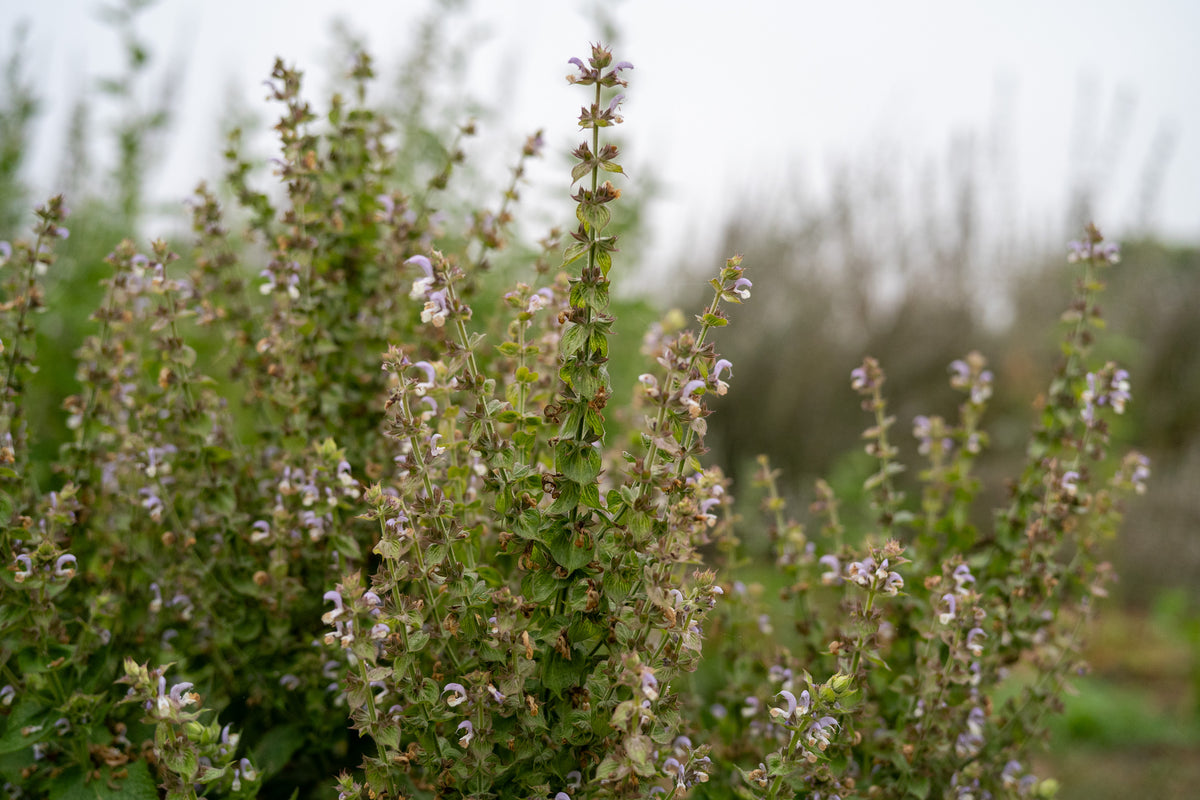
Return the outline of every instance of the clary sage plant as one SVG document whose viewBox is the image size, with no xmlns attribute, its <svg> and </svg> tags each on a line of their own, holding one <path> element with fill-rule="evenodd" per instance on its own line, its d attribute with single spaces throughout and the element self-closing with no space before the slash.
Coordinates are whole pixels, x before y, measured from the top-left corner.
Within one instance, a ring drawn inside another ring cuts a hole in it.
<svg viewBox="0 0 1200 800">
<path fill-rule="evenodd" d="M 1069 251 L 1079 289 L 1064 318 L 1063 360 L 1041 401 L 1024 468 L 989 524 L 979 524 L 973 466 L 988 442 L 984 418 L 994 378 L 977 352 L 948 365 L 949 388 L 962 394 L 957 418 L 917 417 L 920 496 L 904 496 L 898 442 L 908 429 L 888 413 L 884 367 L 868 357 L 843 386 L 808 388 L 859 396 L 867 427 L 869 530 L 846 530 L 833 488 L 821 482 L 808 528 L 789 517 L 770 464 L 761 463 L 762 521 L 737 518 L 729 479 L 703 459 L 709 400 L 725 393 L 736 369 L 711 343 L 754 288 L 738 256 L 716 269 L 709 302 L 687 327 L 669 319 L 647 331 L 639 354 L 614 318 L 615 208 L 628 186 L 613 137 L 633 65 L 597 46 L 569 63 L 583 102 L 570 176 L 574 228 L 522 253 L 520 275 L 486 270 L 507 244 L 524 165 L 544 147 L 540 133 L 527 140 L 499 204 L 476 203 L 459 228 L 439 210 L 463 156 L 455 143 L 424 164 L 397 164 L 397 130 L 365 100 L 374 69 L 364 54 L 353 67 L 351 97 L 337 96 L 320 118 L 301 94 L 301 74 L 278 62 L 268 88 L 280 111 L 276 193 L 255 190 L 253 165 L 231 144 L 227 185 L 236 214 L 202 183 L 191 200 L 192 245 L 115 243 L 91 335 L 75 355 L 34 348 L 46 281 L 56 276 L 54 244 L 68 235 L 68 206 L 57 196 L 38 210 L 32 239 L 0 243 L 3 283 L 0 415 L 0 550 L 7 568 L 0 577 L 0 769 L 8 797 L 666 798 L 1048 798 L 1055 785 L 1032 774 L 1029 759 L 1080 660 L 1080 637 L 1111 575 L 1099 552 L 1120 521 L 1120 497 L 1143 490 L 1149 466 L 1139 454 L 1110 458 L 1108 424 L 1130 401 L 1129 373 L 1091 358 L 1103 274 L 1119 256 L 1093 227 Z M 62 409 L 69 434 L 47 482 L 38 479 L 26 416 L 42 371 L 72 364 L 79 384 Z M 739 530 L 767 529 L 784 589 L 781 600 L 739 580 Z M 643 363 L 635 385 L 613 385 L 610 363 Z"/>
</svg>

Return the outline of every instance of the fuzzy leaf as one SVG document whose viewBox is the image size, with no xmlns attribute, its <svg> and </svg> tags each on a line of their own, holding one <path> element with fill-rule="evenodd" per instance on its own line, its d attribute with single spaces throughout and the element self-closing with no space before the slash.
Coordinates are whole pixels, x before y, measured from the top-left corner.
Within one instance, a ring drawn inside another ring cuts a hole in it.
<svg viewBox="0 0 1200 800">
<path fill-rule="evenodd" d="M 560 440 L 555 449 L 555 460 L 556 470 L 564 475 L 570 480 L 580 484 L 586 484 L 594 482 L 601 472 L 602 462 L 600 451 L 589 444 L 568 440 Z"/>
<path fill-rule="evenodd" d="M 118 778 L 113 776 L 111 767 L 102 767 L 97 776 L 91 778 L 74 769 L 63 774 L 55 783 L 49 794 L 50 800 L 158 800 L 156 780 L 151 776 L 147 763 L 139 760 L 131 762 L 121 768 L 125 776 Z"/>
<path fill-rule="evenodd" d="M 540 604 L 547 602 L 553 595 L 558 588 L 559 582 L 550 571 L 540 571 L 527 574 L 522 582 L 522 594 L 528 602 Z"/>
<path fill-rule="evenodd" d="M 603 230 L 609 223 L 611 219 L 611 214 L 606 205 L 584 203 L 577 206 L 577 218 L 592 230 L 597 231 Z"/>
<path fill-rule="evenodd" d="M 542 672 L 541 681 L 544 687 L 560 696 L 564 690 L 579 685 L 584 671 L 587 667 L 586 662 L 581 658 L 576 661 L 568 661 L 557 652 L 552 651 L 548 657 L 542 661 Z"/>
<path fill-rule="evenodd" d="M 547 538 L 547 543 L 556 562 L 570 572 L 586 566 L 594 557 L 594 545 L 590 537 L 581 537 L 569 528 L 559 528 L 551 533 Z"/>
<path fill-rule="evenodd" d="M 564 253 L 562 266 L 566 266 L 578 260 L 587 253 L 590 245 L 588 243 L 578 242 L 568 247 Z"/>
<path fill-rule="evenodd" d="M 584 161 L 579 162 L 573 166 L 571 176 L 572 174 L 572 184 L 576 182 L 591 171 L 595 165 L 593 160 L 589 159 Z"/>
<path fill-rule="evenodd" d="M 516 342 L 506 341 L 496 346 L 496 350 L 501 354 L 507 357 L 515 357 L 520 355 L 521 349 L 520 345 Z"/>
</svg>

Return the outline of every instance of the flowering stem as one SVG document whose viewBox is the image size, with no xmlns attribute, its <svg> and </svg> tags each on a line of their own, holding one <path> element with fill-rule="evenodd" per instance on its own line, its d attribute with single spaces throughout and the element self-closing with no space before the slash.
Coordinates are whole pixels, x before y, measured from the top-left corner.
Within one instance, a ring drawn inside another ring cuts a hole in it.
<svg viewBox="0 0 1200 800">
<path fill-rule="evenodd" d="M 800 735 L 799 725 L 792 732 L 781 767 L 792 761 L 800 740 Z M 774 800 L 777 796 L 783 782 L 784 776 L 782 773 L 775 777 L 767 793 L 768 800 Z"/>
<path fill-rule="evenodd" d="M 660 438 L 669 413 L 668 398 L 674 390 L 674 384 L 693 372 L 700 357 L 700 351 L 713 324 L 706 322 L 702 324 L 697 337 L 697 342 L 688 361 L 686 372 L 682 376 L 674 371 L 668 372 L 664 382 L 662 402 L 659 407 L 654 426 L 654 431 Z M 639 499 L 645 498 L 653 486 L 653 470 L 659 452 L 659 448 L 656 441 L 652 440 L 645 461 L 645 473 L 648 479 L 642 484 Z M 715 293 L 704 317 L 711 318 L 718 314 L 722 292 L 718 289 Z M 685 436 L 687 445 L 691 444 L 693 433 L 690 428 Z M 679 469 L 681 475 L 685 459 L 681 459 Z"/>
<path fill-rule="evenodd" d="M 25 328 L 25 320 L 36 292 L 36 267 L 46 236 L 45 232 L 39 232 L 35 242 L 34 248 L 30 253 L 28 267 L 26 274 L 26 290 L 23 297 L 17 322 L 13 344 L 7 367 L 3 392 L 0 398 L 7 406 L 17 364 L 20 359 L 20 349 Z M 11 432 L 13 419 L 9 418 L 8 422 Z"/>
<path fill-rule="evenodd" d="M 411 452 L 416 470 L 420 476 L 422 484 L 427 496 L 432 501 L 435 496 L 435 487 L 430 476 L 422 449 L 424 445 L 416 436 L 410 435 Z M 454 571 L 458 571 L 458 563 L 451 545 L 450 533 L 446 526 L 446 520 L 438 513 L 434 518 L 435 525 L 446 547 L 448 559 Z M 406 395 L 401 394 L 400 399 L 403 414 L 407 420 L 413 420 L 413 414 Z M 416 558 L 420 561 L 420 547 L 415 547 Z M 424 569 L 422 565 L 422 574 Z"/>
</svg>

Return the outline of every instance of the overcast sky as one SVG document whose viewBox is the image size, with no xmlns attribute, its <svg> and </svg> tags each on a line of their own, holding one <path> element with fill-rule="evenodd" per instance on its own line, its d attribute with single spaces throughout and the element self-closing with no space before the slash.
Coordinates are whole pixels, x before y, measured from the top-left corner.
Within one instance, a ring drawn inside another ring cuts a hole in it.
<svg viewBox="0 0 1200 800">
<path fill-rule="evenodd" d="M 1061 0 L 814 2 L 629 0 L 607 3 L 622 29 L 618 57 L 635 63 L 624 109 L 631 180 L 625 191 L 637 190 L 638 172 L 653 173 L 662 191 L 655 218 L 675 221 L 685 214 L 711 229 L 728 197 L 774 191 L 783 180 L 800 180 L 819 193 L 833 163 L 885 150 L 915 161 L 943 157 L 955 137 L 970 131 L 1000 154 L 1012 214 L 1019 219 L 1063 219 L 1071 172 L 1112 163 L 1094 174 L 1103 185 L 1097 220 L 1119 233 L 1137 226 L 1142 178 L 1157 151 L 1171 154 L 1149 220 L 1160 235 L 1194 242 L 1200 235 L 1200 1 Z M 163 0 L 144 15 L 141 26 L 160 66 L 171 55 L 181 56 L 187 71 L 178 88 L 179 114 L 167 157 L 151 188 L 160 199 L 183 198 L 199 177 L 213 177 L 219 149 L 213 114 L 229 87 L 262 110 L 263 82 L 277 53 L 319 79 L 329 61 L 331 19 L 340 14 L 368 43 L 384 71 L 396 65 L 411 28 L 431 4 L 425 0 L 359 0 L 341 3 L 312 0 Z M 591 3 L 556 0 L 475 0 L 469 14 L 456 14 L 453 35 L 475 47 L 468 90 L 486 103 L 502 81 L 516 90 L 505 99 L 504 113 L 480 137 L 513 154 L 524 134 L 544 126 L 550 146 L 566 150 L 573 142 L 580 89 L 566 86 L 567 60 L 599 36 Z M 121 50 L 90 0 L 0 0 L 6 26 L 28 18 L 33 61 L 46 112 L 32 156 L 32 183 L 50 190 L 61 148 L 64 112 L 95 76 L 117 71 Z M 1122 145 L 1115 159 L 1104 159 L 1104 142 L 1114 136 Z"/>
</svg>

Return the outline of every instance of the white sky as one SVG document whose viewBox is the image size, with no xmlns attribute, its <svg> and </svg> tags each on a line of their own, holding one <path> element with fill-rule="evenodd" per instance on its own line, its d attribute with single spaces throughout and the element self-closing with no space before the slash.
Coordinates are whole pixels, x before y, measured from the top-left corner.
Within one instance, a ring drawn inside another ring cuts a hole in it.
<svg viewBox="0 0 1200 800">
<path fill-rule="evenodd" d="M 637 191 L 638 175 L 652 171 L 663 192 L 654 217 L 675 228 L 686 213 L 699 237 L 717 225 L 725 193 L 738 199 L 761 186 L 765 194 L 797 175 L 818 192 L 830 164 L 879 151 L 881 145 L 914 160 L 943 158 L 955 133 L 1000 131 L 1012 215 L 1019 219 L 1062 219 L 1071 170 L 1093 162 L 1096 143 L 1117 119 L 1127 126 L 1128 139 L 1106 177 L 1096 221 L 1118 233 L 1134 224 L 1141 175 L 1157 136 L 1167 131 L 1175 141 L 1152 220 L 1159 235 L 1194 242 L 1200 235 L 1200 2 L 1156 0 L 847 1 L 609 0 L 623 34 L 617 57 L 634 62 L 624 112 L 629 191 Z M 264 111 L 262 83 L 277 53 L 319 79 L 330 51 L 330 19 L 341 14 L 366 39 L 384 74 L 397 64 L 411 27 L 430 4 L 424 0 L 321 2 L 314 0 L 161 0 L 141 21 L 159 67 L 173 53 L 185 57 L 187 68 L 170 152 L 151 189 L 160 199 L 183 198 L 199 177 L 214 177 L 220 148 L 213 114 L 232 84 L 245 101 Z M 502 117 L 479 137 L 507 165 L 525 134 L 544 126 L 550 146 L 564 150 L 574 144 L 581 90 L 565 85 L 569 56 L 587 56 L 587 43 L 599 37 L 589 3 L 560 0 L 476 0 L 468 17 L 457 14 L 456 35 L 477 40 L 469 91 L 487 103 L 503 80 L 512 88 Z M 92 77 L 117 71 L 121 48 L 87 0 L 0 0 L 5 27 L 28 18 L 37 83 L 46 100 L 46 117 L 33 153 L 32 183 L 44 191 L 55 175 L 65 112 Z M 1080 151 L 1079 121 L 1086 120 L 1093 151 Z M 325 105 L 323 91 L 309 89 L 317 107 Z M 657 243 L 680 244 L 678 232 Z"/>
</svg>

